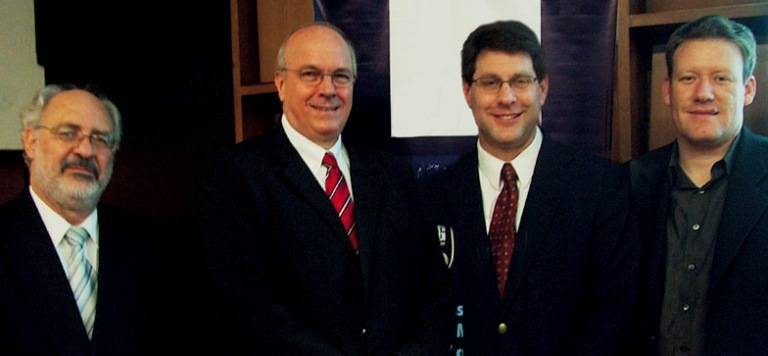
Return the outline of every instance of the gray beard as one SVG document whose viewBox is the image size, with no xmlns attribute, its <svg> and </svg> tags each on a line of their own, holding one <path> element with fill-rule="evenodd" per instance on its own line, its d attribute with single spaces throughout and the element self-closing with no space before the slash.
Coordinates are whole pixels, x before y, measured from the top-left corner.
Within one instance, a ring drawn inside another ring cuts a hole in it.
<svg viewBox="0 0 768 356">
<path fill-rule="evenodd" d="M 60 177 L 49 177 L 40 169 L 36 173 L 40 182 L 44 182 L 43 187 L 49 197 L 58 203 L 65 209 L 75 211 L 93 210 L 96 206 L 105 188 L 106 184 L 103 187 L 99 180 L 91 180 L 86 186 L 80 185 L 74 186 L 65 184 Z M 109 174 L 112 172 L 102 172 L 102 174 Z M 106 177 L 108 182 L 109 176 Z"/>
</svg>

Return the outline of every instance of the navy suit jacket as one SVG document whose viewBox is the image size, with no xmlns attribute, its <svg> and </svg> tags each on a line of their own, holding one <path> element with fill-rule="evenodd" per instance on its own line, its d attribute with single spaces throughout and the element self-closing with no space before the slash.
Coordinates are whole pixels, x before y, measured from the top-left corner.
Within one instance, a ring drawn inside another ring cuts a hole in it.
<svg viewBox="0 0 768 356">
<path fill-rule="evenodd" d="M 92 341 L 89 341 L 67 278 L 51 240 L 29 192 L 25 191 L 19 197 L 0 207 L 0 304 L 0 352 L 4 355 L 132 355 L 146 353 L 150 324 L 147 320 L 146 302 L 142 297 L 146 274 L 142 272 L 148 262 L 143 246 L 128 239 L 145 233 L 135 225 L 130 225 L 122 213 L 107 207 L 99 206 L 99 265 L 96 316 Z"/>
<path fill-rule="evenodd" d="M 268 136 L 242 143 L 221 157 L 209 178 L 203 205 L 202 227 L 211 270 L 225 307 L 223 325 L 238 325 L 223 333 L 234 353 L 252 354 L 385 355 L 396 353 L 420 355 L 442 353 L 448 349 L 447 333 L 449 325 L 448 277 L 440 258 L 436 241 L 427 237 L 416 212 L 414 181 L 409 169 L 383 154 L 348 147 L 359 242 L 359 257 L 351 251 L 342 224 L 324 192 L 280 127 Z"/>
<path fill-rule="evenodd" d="M 457 302 L 457 337 L 454 348 L 463 350 L 468 355 L 622 355 L 618 348 L 633 308 L 638 248 L 637 244 L 622 235 L 626 213 L 627 191 L 618 185 L 619 175 L 606 162 L 552 142 L 545 137 L 538 158 L 522 216 L 504 298 L 499 299 L 483 213 L 476 149 L 463 158 L 459 162 L 426 183 L 424 200 L 431 220 L 437 227 L 452 274 Z M 500 322 L 508 327 L 504 334 L 499 331 Z"/>
<path fill-rule="evenodd" d="M 768 355 L 768 139 L 757 135 L 744 128 L 735 147 L 732 167 L 728 167 L 728 184 L 721 218 L 717 233 L 710 279 L 708 307 L 705 319 L 705 355 Z M 666 224 L 670 189 L 667 177 L 667 170 L 674 143 L 648 153 L 630 163 L 631 171 L 633 215 L 644 246 L 644 286 L 642 315 L 646 316 L 642 325 L 643 345 L 647 355 L 657 354 L 658 329 L 664 290 L 666 255 Z"/>
</svg>

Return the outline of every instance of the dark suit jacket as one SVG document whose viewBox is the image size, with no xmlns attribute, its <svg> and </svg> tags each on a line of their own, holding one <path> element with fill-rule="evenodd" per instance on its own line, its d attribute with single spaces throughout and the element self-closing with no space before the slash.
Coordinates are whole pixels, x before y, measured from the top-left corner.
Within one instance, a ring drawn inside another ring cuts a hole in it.
<svg viewBox="0 0 768 356">
<path fill-rule="evenodd" d="M 424 200 L 431 215 L 430 220 L 445 230 L 446 239 L 444 252 L 450 261 L 457 304 L 458 324 L 464 335 L 456 339 L 456 348 L 465 350 L 467 355 L 619 355 L 618 344 L 633 306 L 635 274 L 637 262 L 637 244 L 621 236 L 626 214 L 626 190 L 619 189 L 617 172 L 595 157 L 566 148 L 545 138 L 539 154 L 517 237 L 504 298 L 500 300 L 496 286 L 496 275 L 491 261 L 490 246 L 484 221 L 476 149 L 461 159 L 457 164 L 427 182 Z M 497 330 L 500 323 L 505 323 L 509 329 L 503 335 Z"/>
<path fill-rule="evenodd" d="M 141 287 L 147 274 L 142 271 L 148 262 L 143 244 L 131 242 L 130 238 L 144 234 L 134 220 L 129 224 L 122 213 L 107 207 L 99 207 L 99 266 L 96 317 L 92 341 L 89 341 L 73 296 L 69 283 L 48 233 L 28 191 L 26 191 L 14 200 L 0 207 L 0 307 L 0 353 L 4 355 L 132 355 L 146 353 L 148 326 Z"/>
<path fill-rule="evenodd" d="M 385 155 L 348 147 L 360 251 L 359 258 L 351 251 L 340 221 L 326 195 L 280 128 L 267 137 L 240 144 L 221 158 L 207 185 L 202 227 L 213 276 L 221 293 L 221 303 L 227 307 L 222 325 L 238 325 L 222 333 L 229 339 L 222 344 L 235 345 L 231 352 L 256 354 L 387 355 L 397 352 L 423 355 L 444 352 L 448 344 L 444 334 L 448 326 L 447 279 L 436 242 L 425 235 L 415 210 L 415 191 L 411 172 Z"/>
<path fill-rule="evenodd" d="M 734 149 L 733 163 L 729 170 L 725 201 L 715 242 L 715 249 L 710 279 L 708 312 L 705 318 L 705 351 L 707 355 L 768 355 L 768 178 L 768 140 L 744 128 Z M 633 214 L 644 246 L 644 292 L 642 297 L 644 308 L 641 314 L 645 316 L 642 333 L 644 346 L 648 354 L 656 354 L 659 322 L 664 291 L 664 282 L 666 258 L 666 222 L 670 189 L 667 177 L 667 168 L 674 143 L 653 151 L 630 163 L 631 170 Z"/>
</svg>

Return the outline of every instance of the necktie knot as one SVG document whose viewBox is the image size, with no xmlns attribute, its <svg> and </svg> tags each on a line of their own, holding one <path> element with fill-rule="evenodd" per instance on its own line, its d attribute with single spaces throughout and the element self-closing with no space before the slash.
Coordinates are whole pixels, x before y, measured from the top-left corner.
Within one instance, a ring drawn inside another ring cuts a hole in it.
<svg viewBox="0 0 768 356">
<path fill-rule="evenodd" d="M 338 168 L 338 164 L 333 154 L 329 153 L 325 153 L 325 154 L 322 160 L 322 165 L 323 165 L 330 168 Z"/>
<path fill-rule="evenodd" d="M 504 163 L 504 164 L 501 171 L 501 178 L 505 185 L 512 187 L 517 179 L 517 174 L 516 172 L 510 163 Z"/>
<path fill-rule="evenodd" d="M 89 235 L 86 229 L 82 227 L 76 226 L 71 226 L 67 231 L 65 235 L 65 239 L 70 245 L 79 249 L 83 247 L 88 239 Z"/>
</svg>

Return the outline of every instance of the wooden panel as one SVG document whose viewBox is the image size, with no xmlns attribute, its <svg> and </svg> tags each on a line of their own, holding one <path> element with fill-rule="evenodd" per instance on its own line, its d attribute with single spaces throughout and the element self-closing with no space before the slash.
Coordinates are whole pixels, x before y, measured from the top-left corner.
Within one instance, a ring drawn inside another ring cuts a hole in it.
<svg viewBox="0 0 768 356">
<path fill-rule="evenodd" d="M 277 53 L 280 45 L 286 36 L 295 28 L 314 19 L 312 2 L 309 0 L 258 0 L 258 21 L 259 70 L 261 82 L 269 82 L 273 81 Z"/>
<path fill-rule="evenodd" d="M 662 82 L 666 75 L 666 65 L 663 52 L 653 54 L 653 66 L 651 76 L 651 85 L 649 93 L 650 99 L 650 105 L 649 150 L 665 145 L 675 139 L 676 130 L 673 124 L 669 107 L 663 103 L 661 89 Z M 764 83 L 768 83 L 768 44 L 760 44 L 758 48 L 758 61 L 755 74 L 758 83 L 756 97 L 752 105 L 745 107 L 744 116 L 745 125 L 757 133 L 768 136 L 768 90 Z"/>
<path fill-rule="evenodd" d="M 647 94 L 649 97 L 650 107 L 648 147 L 651 150 L 660 147 L 673 141 L 676 135 L 676 130 L 672 121 L 670 109 L 663 101 L 661 88 L 663 81 L 667 76 L 666 71 L 665 52 L 658 52 L 653 54 L 652 60 L 651 85 Z"/>
<path fill-rule="evenodd" d="M 693 9 L 708 7 L 712 7 L 743 4 L 758 3 L 762 1 L 750 0 L 646 0 L 646 12 L 657 12 L 674 10 Z"/>
<path fill-rule="evenodd" d="M 650 26 L 674 24 L 676 25 L 691 21 L 703 16 L 712 15 L 720 15 L 731 18 L 748 18 L 768 15 L 768 1 L 763 3 L 715 7 L 708 7 L 695 9 L 681 10 L 675 10 L 653 13 L 645 13 L 630 16 L 630 27 L 646 27 Z"/>
<path fill-rule="evenodd" d="M 752 104 L 745 109 L 745 124 L 757 133 L 768 136 L 768 44 L 758 44 L 757 58 L 758 62 L 755 71 L 755 76 L 757 80 L 757 90 L 756 97 Z"/>
</svg>

